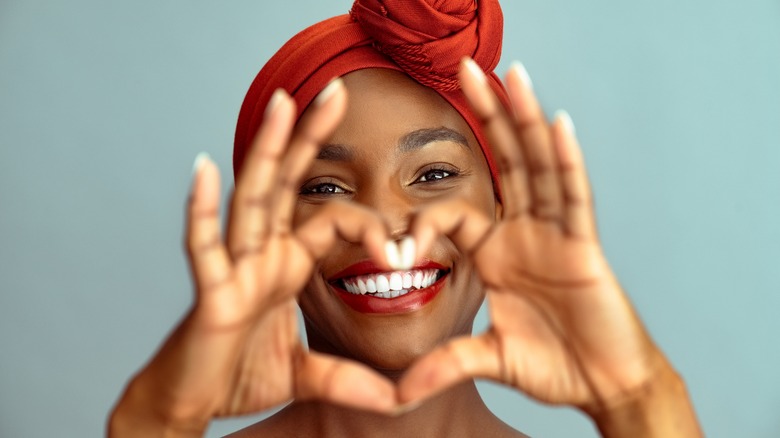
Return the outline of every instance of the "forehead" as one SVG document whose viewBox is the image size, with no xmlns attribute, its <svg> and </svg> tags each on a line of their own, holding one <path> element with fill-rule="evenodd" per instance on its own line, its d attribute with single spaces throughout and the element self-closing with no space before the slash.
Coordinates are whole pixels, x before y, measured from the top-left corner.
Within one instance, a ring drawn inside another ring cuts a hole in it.
<svg viewBox="0 0 780 438">
<path fill-rule="evenodd" d="M 478 147 L 472 132 L 465 120 L 449 103 L 433 90 L 419 84 L 401 72 L 387 69 L 371 68 L 356 71 L 345 75 L 343 79 L 348 92 L 348 106 L 345 119 L 333 135 L 332 142 L 351 144 L 358 142 L 395 141 L 413 130 L 445 127 L 456 131 L 464 136 L 472 147 Z"/>
</svg>

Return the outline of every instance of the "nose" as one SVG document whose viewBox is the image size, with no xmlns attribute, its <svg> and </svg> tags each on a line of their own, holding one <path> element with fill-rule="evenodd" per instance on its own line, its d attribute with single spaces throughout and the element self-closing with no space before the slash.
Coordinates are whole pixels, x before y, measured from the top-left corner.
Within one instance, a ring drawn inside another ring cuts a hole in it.
<svg viewBox="0 0 780 438">
<path fill-rule="evenodd" d="M 404 191 L 398 181 L 387 181 L 383 183 L 378 181 L 374 180 L 369 186 L 360 191 L 355 199 L 355 201 L 378 212 L 388 225 L 391 237 L 397 239 L 408 233 L 411 217 L 416 205 L 415 200 Z"/>
</svg>

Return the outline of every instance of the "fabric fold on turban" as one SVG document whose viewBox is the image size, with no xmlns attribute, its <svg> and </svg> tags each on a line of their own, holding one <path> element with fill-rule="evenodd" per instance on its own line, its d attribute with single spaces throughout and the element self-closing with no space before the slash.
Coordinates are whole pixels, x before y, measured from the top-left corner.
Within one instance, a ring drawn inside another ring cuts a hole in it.
<svg viewBox="0 0 780 438">
<path fill-rule="evenodd" d="M 477 117 L 473 115 L 458 85 L 457 76 L 461 59 L 466 56 L 472 57 L 486 73 L 491 86 L 505 107 L 509 107 L 506 92 L 493 71 L 500 59 L 503 30 L 503 16 L 497 0 L 423 0 L 356 0 L 349 14 L 337 16 L 313 25 L 294 36 L 268 61 L 255 78 L 246 95 L 239 114 L 235 137 L 233 162 L 234 175 L 238 176 L 251 143 L 263 120 L 266 105 L 276 88 L 283 88 L 296 100 L 299 117 L 320 91 L 333 79 L 364 68 L 385 68 L 403 72 L 424 86 L 434 89 L 458 111 L 473 131 L 487 160 L 495 184 L 497 180 L 497 168 Z"/>
</svg>

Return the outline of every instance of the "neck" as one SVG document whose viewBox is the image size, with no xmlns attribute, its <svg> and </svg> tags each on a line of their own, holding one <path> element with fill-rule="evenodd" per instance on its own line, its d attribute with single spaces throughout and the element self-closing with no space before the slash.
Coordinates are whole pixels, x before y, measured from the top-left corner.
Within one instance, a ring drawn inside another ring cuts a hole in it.
<svg viewBox="0 0 780 438">
<path fill-rule="evenodd" d="M 291 426 L 301 432 L 291 434 L 298 436 L 340 437 L 347 436 L 397 437 L 402 436 L 450 437 L 471 436 L 499 436 L 505 433 L 507 426 L 491 413 L 483 402 L 473 381 L 468 381 L 452 388 L 437 396 L 428 400 L 415 409 L 398 416 L 386 416 L 354 410 L 319 402 L 307 402 L 293 403 L 277 414 L 276 419 Z"/>
</svg>

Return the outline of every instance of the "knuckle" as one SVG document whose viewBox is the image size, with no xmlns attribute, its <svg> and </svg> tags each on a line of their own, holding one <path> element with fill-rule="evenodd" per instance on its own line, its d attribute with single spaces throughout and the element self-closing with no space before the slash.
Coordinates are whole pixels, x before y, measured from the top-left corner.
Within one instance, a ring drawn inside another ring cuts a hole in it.
<svg viewBox="0 0 780 438">
<path fill-rule="evenodd" d="M 245 207 L 254 208 L 266 209 L 270 208 L 271 197 L 269 193 L 264 193 L 260 194 L 243 197 L 241 202 Z"/>
<path fill-rule="evenodd" d="M 499 169 L 502 173 L 509 173 L 520 170 L 524 170 L 525 166 L 525 161 L 523 157 L 518 151 L 512 151 L 514 152 L 499 154 L 498 157 L 497 162 Z"/>
</svg>

